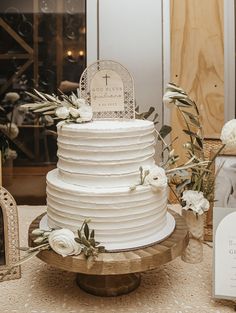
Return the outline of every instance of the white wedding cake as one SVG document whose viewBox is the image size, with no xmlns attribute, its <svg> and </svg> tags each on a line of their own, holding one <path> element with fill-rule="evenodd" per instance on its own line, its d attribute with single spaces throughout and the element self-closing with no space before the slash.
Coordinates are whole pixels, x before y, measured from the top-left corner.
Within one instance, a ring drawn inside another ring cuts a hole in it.
<svg viewBox="0 0 236 313">
<path fill-rule="evenodd" d="M 78 230 L 85 219 L 90 219 L 90 228 L 95 230 L 96 239 L 108 250 L 129 249 L 148 245 L 165 238 L 173 231 L 173 222 L 168 225 L 167 202 L 167 183 L 159 189 L 154 189 L 152 185 L 144 182 L 140 183 L 140 166 L 144 169 L 150 169 L 155 166 L 154 157 L 154 152 L 155 139 L 153 122 L 142 120 L 96 120 L 86 123 L 65 123 L 58 126 L 58 161 L 57 168 L 49 172 L 47 176 L 47 207 L 48 225 L 52 228 L 68 228 L 74 231 Z"/>
</svg>

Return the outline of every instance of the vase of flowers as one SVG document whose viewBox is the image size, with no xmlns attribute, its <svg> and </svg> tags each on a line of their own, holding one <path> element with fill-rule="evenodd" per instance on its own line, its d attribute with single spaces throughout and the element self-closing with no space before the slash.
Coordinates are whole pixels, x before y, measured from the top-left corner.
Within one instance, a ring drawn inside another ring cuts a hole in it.
<svg viewBox="0 0 236 313">
<path fill-rule="evenodd" d="M 209 209 L 210 205 L 209 201 L 204 197 L 202 192 L 195 191 L 189 190 L 183 191 L 182 202 L 182 215 L 185 219 L 189 232 L 189 242 L 187 247 L 184 251 L 182 255 L 182 260 L 188 263 L 200 263 L 203 258 L 203 250 L 204 228 L 204 213 Z"/>
<path fill-rule="evenodd" d="M 194 263 L 201 262 L 203 255 L 203 238 L 204 230 L 205 212 L 214 206 L 214 192 L 215 178 L 218 172 L 212 171 L 215 160 L 224 148 L 229 147 L 236 146 L 236 119 L 232 120 L 225 124 L 222 130 L 221 139 L 221 144 L 215 152 L 208 157 L 204 148 L 204 132 L 200 112 L 197 105 L 182 88 L 170 82 L 167 86 L 166 91 L 163 97 L 163 103 L 170 109 L 175 109 L 178 113 L 183 122 L 183 132 L 187 141 L 183 145 L 183 149 L 186 153 L 185 163 L 179 164 L 179 157 L 175 152 L 173 144 L 177 138 L 171 138 L 171 141 L 166 142 L 160 130 L 158 138 L 162 141 L 167 157 L 163 164 L 168 176 L 168 181 L 172 196 L 175 202 L 179 202 L 183 210 L 183 214 L 189 229 L 189 245 L 183 254 L 182 259 L 187 262 Z M 169 128 L 167 133 L 171 133 L 171 128 Z"/>
</svg>

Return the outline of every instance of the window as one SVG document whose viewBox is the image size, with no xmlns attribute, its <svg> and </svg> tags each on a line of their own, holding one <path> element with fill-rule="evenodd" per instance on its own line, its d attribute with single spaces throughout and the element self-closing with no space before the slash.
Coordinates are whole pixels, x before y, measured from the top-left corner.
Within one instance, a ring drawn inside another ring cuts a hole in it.
<svg viewBox="0 0 236 313">
<path fill-rule="evenodd" d="M 52 119 L 48 116 L 42 116 L 23 110 L 20 105 L 32 101 L 27 92 L 32 92 L 33 88 L 48 93 L 59 93 L 58 89 L 65 93 L 75 91 L 78 86 L 80 76 L 86 66 L 86 0 L 27 0 L 19 1 L 8 0 L 0 2 L 0 103 L 1 107 L 0 114 L 0 135 L 6 138 L 9 145 L 4 155 L 3 172 L 3 184 L 14 196 L 18 203 L 45 203 L 45 175 L 56 163 L 56 139 L 55 126 Z"/>
</svg>

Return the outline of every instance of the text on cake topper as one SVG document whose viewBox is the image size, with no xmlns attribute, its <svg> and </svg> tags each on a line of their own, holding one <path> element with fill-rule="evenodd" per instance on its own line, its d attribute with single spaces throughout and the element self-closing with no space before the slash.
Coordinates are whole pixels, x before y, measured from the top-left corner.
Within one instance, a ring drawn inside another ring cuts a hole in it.
<svg viewBox="0 0 236 313">
<path fill-rule="evenodd" d="M 93 112 L 116 111 L 124 111 L 124 88 L 123 83 L 121 77 L 117 73 L 112 70 L 99 70 L 94 76 L 91 81 L 91 104 Z"/>
</svg>

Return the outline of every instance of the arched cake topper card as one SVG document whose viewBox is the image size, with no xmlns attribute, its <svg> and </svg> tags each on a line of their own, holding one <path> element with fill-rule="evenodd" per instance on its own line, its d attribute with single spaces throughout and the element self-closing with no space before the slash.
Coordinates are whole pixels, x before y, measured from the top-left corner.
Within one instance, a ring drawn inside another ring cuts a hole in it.
<svg viewBox="0 0 236 313">
<path fill-rule="evenodd" d="M 90 103 L 93 111 L 93 117 L 96 119 L 135 119 L 135 108 L 134 85 L 133 78 L 127 69 L 119 63 L 109 60 L 98 60 L 85 69 L 81 76 L 80 83 L 80 96 Z"/>
</svg>

